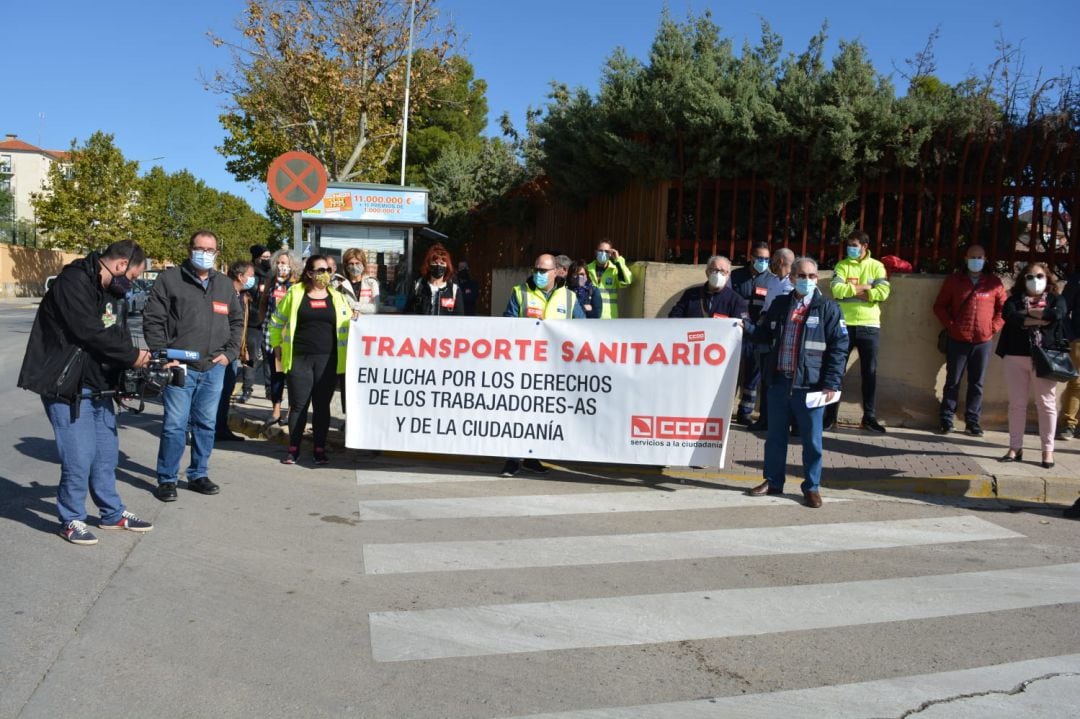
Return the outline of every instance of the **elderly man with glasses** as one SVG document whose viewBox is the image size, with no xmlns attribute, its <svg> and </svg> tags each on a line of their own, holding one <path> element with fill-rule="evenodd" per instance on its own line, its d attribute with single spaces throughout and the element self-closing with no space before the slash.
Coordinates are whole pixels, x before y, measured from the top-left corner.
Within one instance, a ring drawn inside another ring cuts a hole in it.
<svg viewBox="0 0 1080 719">
<path fill-rule="evenodd" d="M 792 417 L 797 421 L 803 449 L 804 480 L 801 486 L 807 507 L 817 508 L 822 505 L 819 491 L 822 467 L 822 422 L 825 402 L 835 401 L 841 385 L 848 346 L 848 334 L 841 310 L 837 303 L 824 297 L 817 288 L 817 263 L 808 257 L 795 261 L 792 271 L 793 289 L 790 294 L 776 298 L 757 325 L 753 337 L 754 343 L 768 350 L 762 368 L 766 376 L 768 411 L 768 432 L 765 446 L 764 481 L 749 491 L 752 496 L 783 494 L 788 443 L 788 428 Z"/>
</svg>

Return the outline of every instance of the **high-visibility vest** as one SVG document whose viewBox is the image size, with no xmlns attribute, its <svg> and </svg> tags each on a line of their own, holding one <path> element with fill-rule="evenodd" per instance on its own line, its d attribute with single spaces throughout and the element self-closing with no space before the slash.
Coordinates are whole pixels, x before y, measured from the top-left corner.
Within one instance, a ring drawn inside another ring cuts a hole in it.
<svg viewBox="0 0 1080 719">
<path fill-rule="evenodd" d="M 629 278 L 630 274 L 624 259 L 621 257 L 616 260 L 610 260 L 600 275 L 597 274 L 597 265 L 595 261 L 588 263 L 586 268 L 589 279 L 599 290 L 603 303 L 601 319 L 619 318 L 617 289 L 630 285 L 631 281 L 624 282 L 619 278 L 620 269 L 615 265 L 619 265 Z"/>
<path fill-rule="evenodd" d="M 572 319 L 576 296 L 573 292 L 564 287 L 558 288 L 548 296 L 538 289 L 531 289 L 526 283 L 514 287 L 515 296 L 518 302 L 520 316 L 545 320 Z"/>
</svg>

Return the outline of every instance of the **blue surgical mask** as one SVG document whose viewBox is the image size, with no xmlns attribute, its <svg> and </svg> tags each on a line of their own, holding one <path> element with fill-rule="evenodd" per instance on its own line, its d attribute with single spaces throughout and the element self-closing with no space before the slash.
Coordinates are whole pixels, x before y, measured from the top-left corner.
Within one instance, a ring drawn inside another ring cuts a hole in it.
<svg viewBox="0 0 1080 719">
<path fill-rule="evenodd" d="M 846 246 L 846 254 L 849 259 L 857 260 L 861 257 L 862 251 L 862 246 Z"/>
<path fill-rule="evenodd" d="M 533 279 L 535 286 L 539 289 L 545 289 L 549 283 L 549 273 L 543 272 L 534 272 Z"/>
<path fill-rule="evenodd" d="M 812 293 L 816 287 L 816 281 L 808 278 L 798 278 L 795 282 L 795 291 L 802 296 L 806 296 Z"/>
<path fill-rule="evenodd" d="M 255 285 L 255 276 L 250 276 L 245 280 L 244 285 L 244 290 L 248 290 L 252 289 Z"/>
<path fill-rule="evenodd" d="M 604 265 L 608 262 L 609 257 L 608 252 L 604 251 L 597 251 L 595 256 L 597 264 Z"/>
<path fill-rule="evenodd" d="M 199 250 L 192 250 L 191 255 L 191 262 L 197 269 L 204 270 L 209 270 L 213 268 L 216 253 Z"/>
<path fill-rule="evenodd" d="M 985 263 L 985 258 L 968 258 L 966 261 L 968 270 L 973 273 L 981 272 L 983 270 Z"/>
<path fill-rule="evenodd" d="M 753 262 L 753 269 L 759 274 L 764 272 L 768 270 L 769 264 L 769 258 L 762 258 L 760 259 L 755 259 Z"/>
</svg>

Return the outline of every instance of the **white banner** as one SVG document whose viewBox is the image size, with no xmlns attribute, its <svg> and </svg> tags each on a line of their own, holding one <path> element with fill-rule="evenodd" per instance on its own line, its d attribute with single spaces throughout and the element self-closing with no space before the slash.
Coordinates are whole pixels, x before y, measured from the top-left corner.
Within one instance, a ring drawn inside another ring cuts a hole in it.
<svg viewBox="0 0 1080 719">
<path fill-rule="evenodd" d="M 376 315 L 354 321 L 348 343 L 346 445 L 352 448 L 629 464 L 723 466 L 728 428 L 734 402 L 742 343 L 740 322 L 732 319 L 595 320 L 553 321 L 481 317 L 429 317 Z"/>
</svg>

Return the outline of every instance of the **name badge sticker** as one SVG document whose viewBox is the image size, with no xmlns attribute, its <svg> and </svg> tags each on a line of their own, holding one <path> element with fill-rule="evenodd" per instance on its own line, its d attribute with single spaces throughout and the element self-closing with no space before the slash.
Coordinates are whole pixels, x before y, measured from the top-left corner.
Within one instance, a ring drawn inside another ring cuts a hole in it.
<svg viewBox="0 0 1080 719">
<path fill-rule="evenodd" d="M 323 299 L 319 300 L 315 299 L 310 299 L 310 306 L 314 309 L 327 309 L 327 300 Z"/>
<path fill-rule="evenodd" d="M 807 316 L 806 324 L 808 328 L 816 327 L 819 325 L 820 319 L 817 315 Z"/>
<path fill-rule="evenodd" d="M 213 312 L 217 314 L 221 314 L 226 315 L 229 313 L 229 308 L 227 303 L 214 301 L 212 303 Z"/>
</svg>

